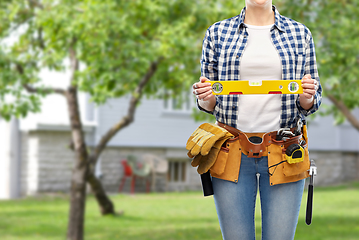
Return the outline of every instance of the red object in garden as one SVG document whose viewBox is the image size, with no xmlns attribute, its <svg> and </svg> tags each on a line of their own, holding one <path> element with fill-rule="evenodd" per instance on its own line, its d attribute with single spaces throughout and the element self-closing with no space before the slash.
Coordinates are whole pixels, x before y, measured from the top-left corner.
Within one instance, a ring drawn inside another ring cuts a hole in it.
<svg viewBox="0 0 359 240">
<path fill-rule="evenodd" d="M 127 160 L 126 159 L 120 160 L 123 167 L 123 174 L 119 188 L 119 192 L 122 192 L 126 179 L 126 178 L 130 177 L 131 179 L 131 193 L 134 193 L 135 182 L 135 178 L 134 178 L 132 169 L 130 165 L 129 165 Z"/>
<path fill-rule="evenodd" d="M 121 162 L 123 169 L 123 174 L 119 188 L 119 192 L 122 192 L 125 183 L 127 178 L 131 177 L 131 191 L 130 189 L 131 194 L 134 194 L 135 190 L 135 184 L 136 178 L 142 178 L 146 179 L 146 188 L 146 192 L 149 193 L 150 191 L 150 181 L 146 178 L 147 174 L 148 173 L 143 174 L 143 170 L 146 170 L 145 165 L 142 163 L 134 163 L 125 159 L 121 160 Z"/>
<path fill-rule="evenodd" d="M 122 166 L 123 164 L 124 171 L 124 175 L 127 176 L 132 176 L 132 169 L 130 165 L 128 163 L 126 159 L 122 160 L 121 161 Z"/>
</svg>

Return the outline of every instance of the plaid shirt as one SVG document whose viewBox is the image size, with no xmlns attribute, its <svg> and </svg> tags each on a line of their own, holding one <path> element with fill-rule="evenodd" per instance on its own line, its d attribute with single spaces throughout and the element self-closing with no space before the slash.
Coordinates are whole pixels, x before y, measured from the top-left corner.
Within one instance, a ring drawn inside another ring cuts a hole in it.
<svg viewBox="0 0 359 240">
<path fill-rule="evenodd" d="M 295 21 L 280 15 L 276 8 L 272 6 L 275 13 L 275 23 L 270 32 L 272 41 L 280 57 L 282 66 L 282 80 L 297 80 L 302 79 L 305 74 L 310 74 L 312 78 L 318 80 L 319 86 L 314 98 L 314 104 L 312 108 L 307 111 L 300 106 L 299 99 L 299 95 L 287 94 L 283 94 L 281 98 L 282 105 L 281 106 L 280 127 L 294 127 L 299 117 L 303 119 L 307 116 L 317 111 L 321 103 L 321 96 L 322 90 L 319 79 L 316 60 L 314 44 L 310 30 L 305 26 Z M 240 61 L 246 46 L 248 34 L 244 23 L 245 13 L 245 7 L 240 15 L 215 23 L 207 29 L 203 42 L 201 62 L 201 74 L 211 80 L 223 81 L 232 80 L 240 80 Z M 238 95 L 216 95 L 216 104 L 213 112 L 208 112 L 216 117 L 217 121 L 228 125 L 237 128 L 238 110 Z M 206 112 L 205 110 L 198 105 L 199 109 Z"/>
</svg>

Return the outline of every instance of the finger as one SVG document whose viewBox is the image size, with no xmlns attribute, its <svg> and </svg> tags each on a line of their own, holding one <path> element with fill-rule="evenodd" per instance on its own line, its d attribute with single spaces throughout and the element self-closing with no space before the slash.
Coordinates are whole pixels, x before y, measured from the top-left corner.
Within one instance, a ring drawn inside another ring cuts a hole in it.
<svg viewBox="0 0 359 240">
<path fill-rule="evenodd" d="M 301 80 L 302 86 L 304 88 L 310 88 L 314 89 L 315 87 L 313 86 L 317 86 L 318 89 L 319 83 L 316 79 L 309 79 L 303 78 L 302 82 Z"/>
<path fill-rule="evenodd" d="M 305 97 L 309 99 L 310 98 L 315 95 L 316 91 L 317 90 L 303 89 L 303 93 L 305 96 Z"/>
<path fill-rule="evenodd" d="M 319 84 L 317 80 L 313 79 L 312 80 L 311 78 L 310 83 L 308 79 L 308 83 L 302 83 L 302 88 L 305 89 L 313 89 L 318 90 L 319 86 Z"/>
<path fill-rule="evenodd" d="M 303 97 L 306 99 L 310 99 L 312 96 L 313 95 L 303 92 L 303 94 L 300 94 L 301 99 Z"/>
<path fill-rule="evenodd" d="M 205 87 L 207 87 L 211 85 L 210 83 L 204 83 L 196 82 L 198 83 L 194 83 L 192 86 L 193 90 L 199 89 Z"/>
<path fill-rule="evenodd" d="M 196 155 L 198 156 L 195 156 L 191 163 L 192 166 L 194 167 L 198 166 L 201 160 L 202 156 L 200 155 Z"/>
<path fill-rule="evenodd" d="M 211 86 L 205 86 L 194 90 L 193 93 L 197 95 L 210 91 L 212 91 L 212 90 Z"/>
<path fill-rule="evenodd" d="M 207 97 L 207 96 L 212 94 L 212 89 L 210 88 L 208 89 L 207 87 L 207 90 L 202 92 L 195 96 L 199 99 L 201 100 L 205 100 L 203 99 Z"/>
<path fill-rule="evenodd" d="M 196 87 L 197 91 L 199 91 L 201 94 L 203 88 L 209 88 L 207 87 L 211 88 L 211 84 L 207 82 L 203 83 L 201 83 L 197 82 L 196 85 L 197 89 Z"/>
<path fill-rule="evenodd" d="M 202 75 L 199 79 L 201 83 L 204 83 L 205 81 L 209 81 L 209 79 L 203 76 Z"/>
<path fill-rule="evenodd" d="M 306 74 L 303 78 L 304 79 L 308 79 L 306 80 L 311 79 L 311 75 L 310 74 Z"/>
<path fill-rule="evenodd" d="M 316 89 L 317 87 L 318 86 L 312 83 L 310 84 L 302 84 L 302 88 L 305 89 Z"/>
<path fill-rule="evenodd" d="M 211 91 L 210 93 L 201 100 L 206 101 L 212 98 L 216 98 L 215 97 Z"/>
<path fill-rule="evenodd" d="M 201 98 L 201 100 L 206 101 L 214 97 L 213 93 L 211 92 L 213 91 L 209 91 L 204 93 L 200 96 Z"/>
<path fill-rule="evenodd" d="M 312 83 L 316 80 L 315 79 L 311 79 L 311 75 L 310 74 L 306 74 L 302 79 L 301 82 L 303 83 L 301 84 L 306 83 Z"/>
<path fill-rule="evenodd" d="M 196 95 L 197 99 L 201 100 L 205 100 L 203 99 L 205 98 L 212 94 L 211 90 L 210 92 L 206 92 L 198 95 Z"/>
<path fill-rule="evenodd" d="M 212 96 L 213 96 L 215 95 L 207 94 L 205 95 L 198 95 L 196 96 L 198 100 L 206 101 L 212 98 Z"/>
</svg>

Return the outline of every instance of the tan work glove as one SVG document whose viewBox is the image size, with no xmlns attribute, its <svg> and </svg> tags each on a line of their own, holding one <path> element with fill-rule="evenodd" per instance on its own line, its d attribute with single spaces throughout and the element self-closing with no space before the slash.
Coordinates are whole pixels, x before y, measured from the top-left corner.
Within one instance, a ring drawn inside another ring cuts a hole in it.
<svg viewBox="0 0 359 240">
<path fill-rule="evenodd" d="M 188 156 L 191 158 L 199 154 L 200 152 L 203 156 L 207 155 L 214 144 L 217 140 L 223 137 L 232 137 L 233 135 L 226 130 L 214 124 L 206 123 L 204 123 L 197 128 L 189 138 L 186 145 L 186 149 L 189 150 Z"/>
<path fill-rule="evenodd" d="M 204 155 L 200 154 L 196 155 L 192 161 L 191 164 L 193 167 L 197 167 L 198 165 L 197 172 L 200 174 L 206 173 L 213 165 L 215 162 L 223 144 L 226 140 L 230 138 L 231 137 L 226 136 L 221 138 L 217 141 L 216 141 L 211 149 L 208 154 Z"/>
</svg>

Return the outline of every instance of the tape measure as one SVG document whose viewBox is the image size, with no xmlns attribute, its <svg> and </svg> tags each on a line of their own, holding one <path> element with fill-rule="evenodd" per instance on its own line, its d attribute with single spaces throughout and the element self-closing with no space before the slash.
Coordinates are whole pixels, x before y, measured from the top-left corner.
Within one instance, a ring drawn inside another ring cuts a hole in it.
<svg viewBox="0 0 359 240">
<path fill-rule="evenodd" d="M 239 80 L 237 81 L 205 81 L 211 83 L 212 91 L 213 95 L 223 95 L 244 94 L 303 94 L 303 89 L 301 85 L 301 80 L 265 80 L 253 81 Z"/>
<path fill-rule="evenodd" d="M 290 164 L 302 162 L 304 159 L 304 151 L 303 147 L 298 144 L 291 144 L 286 150 L 286 152 L 285 157 L 288 163 Z"/>
</svg>

